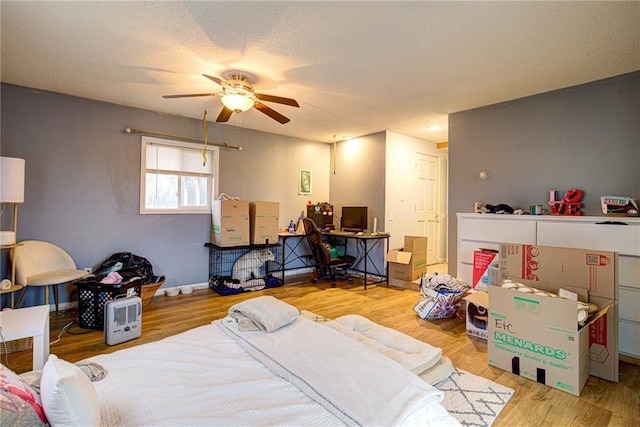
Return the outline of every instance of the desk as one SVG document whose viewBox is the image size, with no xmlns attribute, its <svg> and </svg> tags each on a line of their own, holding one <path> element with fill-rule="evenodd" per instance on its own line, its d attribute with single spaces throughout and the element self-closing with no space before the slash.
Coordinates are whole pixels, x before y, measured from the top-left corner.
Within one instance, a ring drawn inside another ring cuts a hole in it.
<svg viewBox="0 0 640 427">
<path fill-rule="evenodd" d="M 323 235 L 328 237 L 330 240 L 335 238 L 344 239 L 346 243 L 349 240 L 355 240 L 358 249 L 355 255 L 356 259 L 354 266 L 359 265 L 362 261 L 363 265 L 363 269 L 352 268 L 351 270 L 364 274 L 364 288 L 371 284 L 384 283 L 388 284 L 388 270 L 386 267 L 385 258 L 388 251 L 388 241 L 390 236 L 387 234 L 378 234 L 374 235 L 370 234 L 359 235 L 353 232 L 334 231 L 330 232 L 323 232 Z M 377 249 L 382 249 L 382 272 L 372 257 L 373 251 Z M 368 282 L 368 276 L 374 276 L 379 279 Z M 348 246 L 345 243 L 345 252 Z M 370 267 L 373 267 L 373 271 L 370 271 Z"/>
<path fill-rule="evenodd" d="M 2 335 L 6 341 L 9 341 L 24 338 L 33 337 L 33 370 L 38 370 L 42 369 L 49 355 L 49 305 L 36 306 L 21 309 L 9 310 L 0 312 L 0 327 L 2 327 Z"/>
<path fill-rule="evenodd" d="M 308 261 L 312 256 L 307 237 L 305 234 L 280 233 L 279 238 L 282 242 L 282 249 L 280 263 L 282 274 L 282 283 L 285 284 L 285 271 L 301 268 L 306 268 L 310 266 Z M 306 247 L 304 254 L 301 254 L 299 250 L 304 248 Z"/>
</svg>

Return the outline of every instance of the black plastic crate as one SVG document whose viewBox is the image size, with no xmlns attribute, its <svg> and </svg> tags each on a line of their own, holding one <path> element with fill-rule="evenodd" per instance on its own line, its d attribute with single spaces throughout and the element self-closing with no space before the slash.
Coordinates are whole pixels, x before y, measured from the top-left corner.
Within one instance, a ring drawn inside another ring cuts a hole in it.
<svg viewBox="0 0 640 427">
<path fill-rule="evenodd" d="M 117 284 L 104 284 L 99 282 L 94 279 L 87 279 L 79 280 L 74 282 L 78 289 L 79 327 L 84 328 L 102 330 L 104 329 L 104 308 L 106 303 L 122 295 L 122 297 L 141 296 L 141 291 L 142 281 L 140 277 L 136 277 L 124 282 Z"/>
</svg>

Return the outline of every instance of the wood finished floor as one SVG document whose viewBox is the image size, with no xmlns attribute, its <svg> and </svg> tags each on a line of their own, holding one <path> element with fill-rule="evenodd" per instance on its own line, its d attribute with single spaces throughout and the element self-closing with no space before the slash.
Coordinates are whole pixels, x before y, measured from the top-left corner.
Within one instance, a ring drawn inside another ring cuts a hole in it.
<svg viewBox="0 0 640 427">
<path fill-rule="evenodd" d="M 141 338 L 111 347 L 105 344 L 102 332 L 82 329 L 75 323 L 51 348 L 51 352 L 66 360 L 73 362 L 101 353 L 108 353 L 163 338 L 224 317 L 230 306 L 249 297 L 266 294 L 279 298 L 299 308 L 332 318 L 347 314 L 361 314 L 382 325 L 394 328 L 418 339 L 443 349 L 443 354 L 451 359 L 456 367 L 490 379 L 515 390 L 515 394 L 495 422 L 494 426 L 638 426 L 640 418 L 640 366 L 620 362 L 620 383 L 614 383 L 591 377 L 579 398 L 487 365 L 486 341 L 468 338 L 463 321 L 457 318 L 437 321 L 425 321 L 417 317 L 412 309 L 418 298 L 418 292 L 412 289 L 389 286 L 369 286 L 366 291 L 357 279 L 352 286 L 345 282 L 333 289 L 326 283 L 310 284 L 310 276 L 298 276 L 285 286 L 241 295 L 222 297 L 210 290 L 197 290 L 192 294 L 173 297 L 157 296 L 143 312 L 143 333 Z M 77 311 L 69 310 L 62 315 L 51 313 L 51 341 L 55 340 L 65 324 L 77 318 Z M 8 354 L 9 365 L 18 373 L 31 370 L 31 351 Z"/>
</svg>

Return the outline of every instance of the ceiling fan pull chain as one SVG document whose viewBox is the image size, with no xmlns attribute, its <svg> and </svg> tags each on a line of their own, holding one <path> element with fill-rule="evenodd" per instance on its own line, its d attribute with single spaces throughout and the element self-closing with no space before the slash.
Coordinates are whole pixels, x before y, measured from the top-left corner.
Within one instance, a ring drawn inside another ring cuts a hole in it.
<svg viewBox="0 0 640 427">
<path fill-rule="evenodd" d="M 206 119 L 207 115 L 207 111 L 205 110 L 204 109 L 203 120 L 203 127 L 204 143 L 204 147 L 202 152 L 203 160 L 203 167 L 205 167 L 207 162 L 207 155 L 206 155 L 208 139 L 208 128 Z"/>
<path fill-rule="evenodd" d="M 333 173 L 335 176 L 336 172 L 337 161 L 336 142 L 336 136 L 334 133 L 333 138 Z"/>
</svg>

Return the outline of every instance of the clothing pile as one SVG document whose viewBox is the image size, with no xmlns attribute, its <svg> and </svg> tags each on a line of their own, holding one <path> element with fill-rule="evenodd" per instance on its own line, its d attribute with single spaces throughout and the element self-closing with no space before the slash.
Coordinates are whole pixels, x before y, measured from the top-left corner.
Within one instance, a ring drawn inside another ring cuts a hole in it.
<svg viewBox="0 0 640 427">
<path fill-rule="evenodd" d="M 326 248 L 330 255 L 330 259 L 334 259 L 345 255 L 345 250 L 340 248 L 332 247 L 329 243 L 323 242 L 322 241 L 322 245 Z"/>
<path fill-rule="evenodd" d="M 155 276 L 152 265 L 146 258 L 134 254 L 130 252 L 120 252 L 112 255 L 108 258 L 104 260 L 94 273 L 95 277 L 94 279 L 104 284 L 118 284 L 122 282 L 126 282 L 133 278 L 139 277 L 143 284 L 158 283 L 165 280 L 165 276 Z"/>
<path fill-rule="evenodd" d="M 433 320 L 454 317 L 459 309 L 464 295 L 471 288 L 468 284 L 449 275 L 445 274 L 434 273 L 432 274 L 426 274 L 421 278 L 420 291 L 420 298 L 414 309 L 420 318 L 427 320 Z"/>
</svg>

